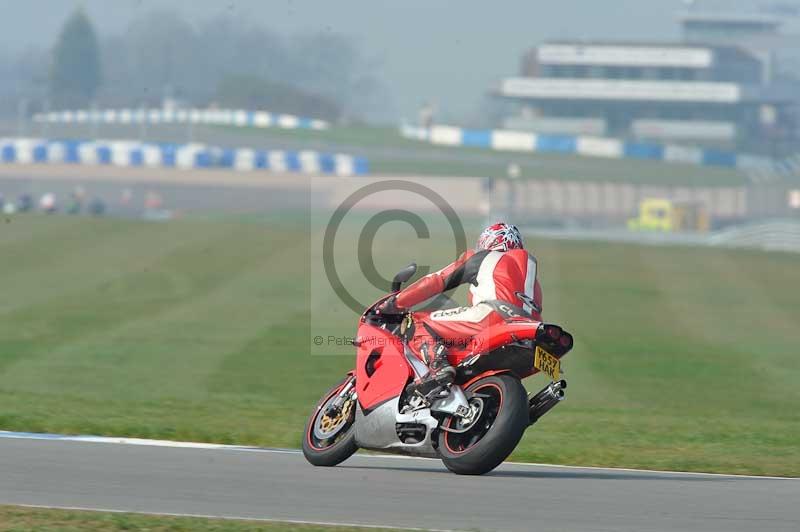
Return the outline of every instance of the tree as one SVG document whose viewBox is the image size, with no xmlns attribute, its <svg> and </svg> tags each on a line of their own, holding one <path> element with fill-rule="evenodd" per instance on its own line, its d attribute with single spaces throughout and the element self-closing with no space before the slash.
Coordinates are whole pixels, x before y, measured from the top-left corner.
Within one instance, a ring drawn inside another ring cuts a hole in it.
<svg viewBox="0 0 800 532">
<path fill-rule="evenodd" d="M 140 15 L 130 23 L 126 31 L 116 35 L 104 35 L 101 41 L 103 85 L 97 96 L 106 104 L 118 106 L 158 105 L 167 94 L 188 105 L 204 106 L 213 103 L 226 106 L 264 109 L 332 120 L 379 116 L 384 119 L 391 114 L 387 89 L 377 76 L 380 66 L 374 59 L 364 57 L 358 46 L 348 37 L 328 32 L 305 32 L 290 36 L 225 14 L 194 25 L 174 11 L 157 10 Z"/>
<path fill-rule="evenodd" d="M 249 109 L 261 109 L 278 113 L 285 113 L 334 121 L 338 119 L 341 113 L 340 106 L 333 100 L 300 89 L 288 84 L 269 80 L 256 76 L 246 74 L 227 76 L 221 80 L 217 87 L 216 96 L 216 102 L 224 107 L 229 107 Z"/>
<path fill-rule="evenodd" d="M 83 9 L 77 9 L 63 26 L 53 53 L 53 60 L 50 78 L 50 94 L 56 107 L 84 107 L 94 98 L 101 81 L 100 53 L 96 35 L 90 20 Z"/>
</svg>

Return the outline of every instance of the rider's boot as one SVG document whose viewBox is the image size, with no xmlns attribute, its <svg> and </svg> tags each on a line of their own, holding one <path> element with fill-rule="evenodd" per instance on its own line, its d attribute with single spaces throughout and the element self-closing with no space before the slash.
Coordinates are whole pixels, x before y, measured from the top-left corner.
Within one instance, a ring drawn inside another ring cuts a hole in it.
<svg viewBox="0 0 800 532">
<path fill-rule="evenodd" d="M 454 380 L 456 374 L 456 370 L 449 362 L 446 349 L 443 343 L 438 342 L 434 348 L 434 358 L 430 366 L 430 371 L 418 382 L 409 384 L 406 389 L 407 394 L 411 395 L 417 393 L 427 397 L 435 392 L 445 391 Z"/>
</svg>

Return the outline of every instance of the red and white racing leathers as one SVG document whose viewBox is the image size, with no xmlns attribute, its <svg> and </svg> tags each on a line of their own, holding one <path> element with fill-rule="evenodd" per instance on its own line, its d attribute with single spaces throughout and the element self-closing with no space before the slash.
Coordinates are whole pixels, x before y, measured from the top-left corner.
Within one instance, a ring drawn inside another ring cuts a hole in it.
<svg viewBox="0 0 800 532">
<path fill-rule="evenodd" d="M 467 251 L 454 262 L 441 270 L 427 275 L 400 292 L 395 300 L 398 308 L 410 308 L 432 297 L 466 283 L 470 284 L 468 298 L 470 306 L 431 312 L 414 312 L 415 332 L 410 346 L 429 362 L 427 352 L 422 346 L 430 343 L 431 339 L 425 325 L 429 327 L 450 347 L 462 348 L 469 347 L 468 340 L 481 331 L 505 320 L 485 301 L 502 301 L 524 309 L 537 321 L 541 321 L 542 295 L 541 288 L 537 279 L 537 263 L 535 258 L 523 249 L 514 249 L 507 251 Z M 527 304 L 517 296 L 517 292 L 523 293 L 533 301 L 534 305 Z"/>
</svg>

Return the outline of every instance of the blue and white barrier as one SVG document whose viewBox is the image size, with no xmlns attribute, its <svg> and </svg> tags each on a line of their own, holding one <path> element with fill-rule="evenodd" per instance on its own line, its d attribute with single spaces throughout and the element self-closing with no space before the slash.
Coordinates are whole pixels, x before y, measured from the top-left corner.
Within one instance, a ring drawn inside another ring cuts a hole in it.
<svg viewBox="0 0 800 532">
<path fill-rule="evenodd" d="M 69 124 L 146 124 L 150 125 L 163 124 L 192 124 L 225 125 L 242 127 L 325 130 L 330 124 L 321 120 L 285 114 L 279 114 L 262 111 L 220 109 L 141 109 L 75 110 L 69 110 L 37 114 L 32 117 L 34 121 L 40 123 Z"/>
<path fill-rule="evenodd" d="M 476 130 L 447 126 L 434 126 L 428 129 L 403 125 L 400 131 L 404 137 L 446 146 L 478 147 L 501 151 L 574 154 L 585 156 L 618 159 L 624 158 L 734 168 L 749 172 L 756 169 L 781 173 L 783 163 L 776 163 L 767 158 L 743 155 L 721 150 L 644 142 L 625 141 L 620 139 L 601 137 L 543 134 L 505 130 Z"/>
<path fill-rule="evenodd" d="M 136 141 L 109 140 L 81 141 L 14 138 L 0 140 L 0 163 L 60 163 L 94 165 L 112 165 L 126 167 L 160 167 L 190 169 L 213 168 L 227 168 L 242 171 L 262 170 L 280 172 L 296 172 L 314 174 L 331 174 L 343 176 L 362 175 L 369 173 L 367 159 L 344 154 L 330 154 L 311 151 L 256 150 L 247 148 L 229 149 L 197 144 L 144 143 Z"/>
</svg>

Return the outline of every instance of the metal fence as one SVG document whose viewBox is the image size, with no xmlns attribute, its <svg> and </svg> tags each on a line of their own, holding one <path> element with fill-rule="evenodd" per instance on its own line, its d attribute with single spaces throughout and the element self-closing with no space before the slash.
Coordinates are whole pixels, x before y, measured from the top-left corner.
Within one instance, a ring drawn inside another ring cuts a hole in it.
<svg viewBox="0 0 800 532">
<path fill-rule="evenodd" d="M 675 233 L 627 231 L 623 229 L 553 228 L 545 228 L 534 226 L 523 228 L 526 235 L 536 237 L 563 240 L 573 240 L 630 243 L 660 246 L 696 246 L 734 248 L 800 253 L 800 221 L 790 220 L 768 220 L 768 221 L 738 225 L 712 233 Z"/>
<path fill-rule="evenodd" d="M 747 191 L 745 187 L 697 187 L 642 185 L 618 183 L 555 181 L 503 181 L 498 183 L 492 196 L 497 209 L 527 223 L 565 221 L 569 220 L 586 224 L 616 224 L 636 215 L 641 202 L 648 198 L 662 198 L 674 201 L 689 201 L 704 204 L 712 219 L 726 222 L 744 219 L 748 214 Z"/>
</svg>

